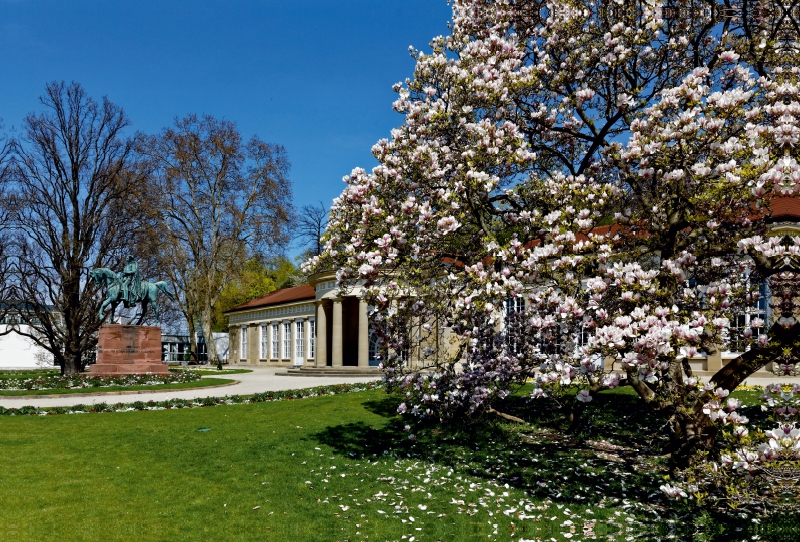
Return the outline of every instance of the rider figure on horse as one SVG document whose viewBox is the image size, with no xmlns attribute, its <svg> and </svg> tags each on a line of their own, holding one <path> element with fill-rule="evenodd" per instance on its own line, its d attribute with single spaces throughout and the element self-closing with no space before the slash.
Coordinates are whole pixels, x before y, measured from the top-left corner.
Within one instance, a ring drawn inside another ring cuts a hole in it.
<svg viewBox="0 0 800 542">
<path fill-rule="evenodd" d="M 107 268 L 96 268 L 89 271 L 89 276 L 97 287 L 102 290 L 105 298 L 98 312 L 99 321 L 103 321 L 106 315 L 105 309 L 110 305 L 112 317 L 116 308 L 120 302 L 124 302 L 124 307 L 129 308 L 141 304 L 141 311 L 137 325 L 141 325 L 144 321 L 148 304 L 154 310 L 157 322 L 159 318 L 157 299 L 159 292 L 164 294 L 174 301 L 174 297 L 166 282 L 160 281 L 153 283 L 141 280 L 138 264 L 134 260 L 132 256 L 128 256 L 126 265 L 121 273 Z"/>
<path fill-rule="evenodd" d="M 127 262 L 122 271 L 118 276 L 122 285 L 122 298 L 125 307 L 130 307 L 139 301 L 141 297 L 140 288 L 141 290 L 141 280 L 138 263 L 134 259 L 133 255 L 127 255 Z"/>
</svg>

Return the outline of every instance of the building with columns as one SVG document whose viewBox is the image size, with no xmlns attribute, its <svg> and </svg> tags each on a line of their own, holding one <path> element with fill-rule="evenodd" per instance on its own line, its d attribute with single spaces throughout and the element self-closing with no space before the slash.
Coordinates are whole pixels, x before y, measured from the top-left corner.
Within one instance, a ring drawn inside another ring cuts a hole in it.
<svg viewBox="0 0 800 542">
<path fill-rule="evenodd" d="M 229 320 L 230 340 L 229 363 L 291 367 L 370 368 L 379 365 L 377 337 L 370 332 L 367 304 L 359 298 L 360 291 L 356 289 L 339 298 L 334 273 L 322 273 L 310 277 L 309 284 L 276 291 L 238 306 L 226 312 Z"/>
<path fill-rule="evenodd" d="M 368 322 L 368 306 L 358 298 L 361 291 L 357 288 L 344 297 L 339 297 L 334 272 L 311 276 L 308 285 L 284 289 L 254 300 L 228 311 L 230 330 L 230 363 L 271 364 L 286 366 L 345 368 L 366 368 L 379 365 L 377 336 L 372 334 Z M 762 333 L 768 326 L 752 330 L 749 322 L 757 317 L 766 322 L 772 321 L 769 288 L 763 283 L 758 301 L 745 312 L 730 315 L 731 326 L 726 333 L 724 341 L 713 354 L 699 352 L 687 361 L 696 375 L 711 376 L 746 350 L 745 332 Z M 770 202 L 768 223 L 773 235 L 800 236 L 800 197 L 775 197 Z M 425 346 L 433 346 L 436 352 L 442 352 L 449 357 L 457 351 L 458 340 L 445 326 L 438 326 L 434 337 L 424 337 L 417 324 L 411 326 L 411 346 L 407 355 L 407 364 L 416 365 Z M 514 298 L 507 302 L 506 313 L 524 309 L 524 298 Z M 773 368 L 771 363 L 756 372 L 754 376 L 770 376 Z M 616 360 L 610 358 L 605 360 L 606 367 L 611 367 Z"/>
</svg>

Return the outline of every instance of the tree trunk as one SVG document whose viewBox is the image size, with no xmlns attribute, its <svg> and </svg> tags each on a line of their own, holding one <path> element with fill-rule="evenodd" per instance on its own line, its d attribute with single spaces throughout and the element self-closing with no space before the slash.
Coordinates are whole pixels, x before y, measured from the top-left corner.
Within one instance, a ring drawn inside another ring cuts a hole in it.
<svg viewBox="0 0 800 542">
<path fill-rule="evenodd" d="M 66 367 L 67 363 L 64 356 L 59 354 L 60 355 L 54 355 L 54 363 L 58 364 L 60 371 L 60 375 L 64 377 L 67 373 L 66 372 Z"/>
<path fill-rule="evenodd" d="M 569 411 L 567 417 L 569 423 L 568 432 L 573 434 L 579 430 L 583 417 L 583 413 L 587 407 L 586 403 L 573 399 L 572 403 L 569 407 Z"/>
<path fill-rule="evenodd" d="M 189 338 L 189 362 L 200 363 L 199 356 L 199 352 L 197 344 L 196 327 L 195 322 L 193 317 L 187 317 L 188 328 Z"/>
<path fill-rule="evenodd" d="M 670 462 L 673 467 L 685 468 L 691 465 L 698 452 L 713 449 L 718 431 L 718 426 L 703 411 L 703 405 L 715 398 L 712 392 L 705 392 L 699 396 L 692 407 L 686 406 L 686 397 L 683 393 L 677 402 L 668 409 L 672 411 L 669 421 L 670 427 L 670 442 L 666 450 L 671 454 Z M 777 358 L 781 353 L 779 349 L 769 348 L 752 348 L 728 363 L 709 380 L 717 386 L 732 393 L 744 380 L 766 364 L 769 360 Z M 797 336 L 798 330 L 784 330 L 774 324 L 771 333 L 785 343 Z M 677 379 L 677 372 L 671 376 Z"/>
<path fill-rule="evenodd" d="M 82 368 L 82 356 L 80 352 L 66 352 L 62 359 L 61 374 L 65 376 L 79 374 Z"/>
<path fill-rule="evenodd" d="M 732 391 L 754 372 L 763 367 L 771 360 L 780 358 L 781 352 L 779 349 L 759 349 L 753 348 L 732 360 L 716 373 L 710 380 L 718 386 L 729 391 Z"/>
<path fill-rule="evenodd" d="M 670 420 L 670 441 L 666 449 L 670 454 L 670 463 L 673 468 L 685 469 L 691 465 L 698 452 L 713 450 L 718 430 L 714 422 L 702 412 L 702 407 L 697 407 L 694 412 L 689 412 L 679 409 Z"/>
<path fill-rule="evenodd" d="M 717 432 L 716 426 L 703 411 L 703 405 L 712 399 L 712 394 L 706 391 L 696 399 L 693 406 L 686 405 L 687 395 L 679 384 L 682 379 L 680 364 L 676 362 L 671 365 L 666 385 L 670 386 L 670 391 L 673 396 L 672 401 L 659 398 L 646 382 L 640 380 L 635 369 L 627 370 L 628 382 L 649 407 L 663 415 L 669 426 L 669 443 L 665 450 L 670 456 L 670 463 L 673 468 L 684 468 L 690 465 L 693 459 L 699 451 L 713 448 Z"/>
<path fill-rule="evenodd" d="M 219 370 L 222 370 L 222 363 L 217 354 L 214 341 L 212 327 L 212 312 L 210 307 L 204 307 L 201 311 L 201 323 L 208 353 L 208 359 L 209 365 L 215 364 Z"/>
</svg>

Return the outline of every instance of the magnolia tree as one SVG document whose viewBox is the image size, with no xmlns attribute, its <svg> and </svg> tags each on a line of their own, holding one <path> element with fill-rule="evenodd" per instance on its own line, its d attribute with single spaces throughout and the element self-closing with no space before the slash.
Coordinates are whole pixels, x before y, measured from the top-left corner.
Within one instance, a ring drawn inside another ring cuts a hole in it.
<svg viewBox="0 0 800 542">
<path fill-rule="evenodd" d="M 347 186 L 332 208 L 324 252 L 307 263 L 308 270 L 336 269 L 341 288 L 363 283 L 375 327 L 384 335 L 386 381 L 406 394 L 400 411 L 412 417 L 441 419 L 485 411 L 517 383 L 536 379 L 535 397 L 547 396 L 554 388 L 575 390 L 578 408 L 601 390 L 627 385 L 667 418 L 674 456 L 685 463 L 698 449 L 713 445 L 718 427 L 707 413 L 715 402 L 768 362 L 795 363 L 799 327 L 794 319 L 800 237 L 778 236 L 771 225 L 773 203 L 797 196 L 800 180 L 795 148 L 800 135 L 798 71 L 781 22 L 766 8 L 744 17 L 740 6 L 721 8 L 713 2 L 681 3 L 681 10 L 656 1 L 625 3 L 453 0 L 452 34 L 432 40 L 430 55 L 412 50 L 417 62 L 414 78 L 396 86 L 395 110 L 405 115 L 405 123 L 372 148 L 380 164 L 370 172 L 357 169 L 344 179 Z M 743 353 L 703 384 L 694 375 L 688 359 L 698 353 L 712 354 L 734 337 Z M 772 318 L 750 317 L 746 329 L 730 330 L 733 317 L 750 312 L 771 288 Z M 459 338 L 455 355 L 436 338 L 446 326 Z"/>
<path fill-rule="evenodd" d="M 800 474 L 797 463 L 800 458 L 800 403 L 797 397 L 800 392 L 800 385 L 787 385 L 771 384 L 766 386 L 758 399 L 759 405 L 746 406 L 738 399 L 727 396 L 727 392 L 719 391 L 714 399 L 704 405 L 704 412 L 720 429 L 715 452 L 707 461 L 698 462 L 690 468 L 680 471 L 675 479 L 661 486 L 661 490 L 672 499 L 693 505 L 699 503 L 708 508 L 771 515 L 793 508 L 800 494 L 797 484 Z M 751 421 L 747 414 L 752 414 L 759 419 Z"/>
</svg>

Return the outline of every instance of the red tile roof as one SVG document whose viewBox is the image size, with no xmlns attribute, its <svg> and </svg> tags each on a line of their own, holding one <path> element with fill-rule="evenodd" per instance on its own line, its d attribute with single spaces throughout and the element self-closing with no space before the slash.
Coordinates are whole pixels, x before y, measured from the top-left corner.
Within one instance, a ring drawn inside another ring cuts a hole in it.
<svg viewBox="0 0 800 542">
<path fill-rule="evenodd" d="M 800 220 L 800 198 L 794 197 L 775 197 L 770 200 L 768 204 L 771 212 L 770 221 L 781 221 L 792 220 L 796 221 Z"/>
<path fill-rule="evenodd" d="M 315 288 L 309 284 L 295 287 L 281 289 L 228 310 L 225 314 L 243 310 L 247 310 L 280 304 L 294 301 L 298 301 L 316 298 Z M 774 197 L 767 203 L 770 211 L 769 221 L 778 221 L 789 220 L 800 221 L 800 197 Z M 597 235 L 613 235 L 624 230 L 622 226 L 617 224 L 610 226 L 597 226 L 591 232 Z M 442 258 L 444 262 L 452 265 L 461 266 L 466 265 L 459 256 L 451 255 Z M 526 243 L 527 248 L 539 245 L 540 240 L 534 239 Z M 576 237 L 579 240 L 585 240 L 589 237 L 579 232 Z M 760 218 L 761 214 L 750 218 Z"/>
<path fill-rule="evenodd" d="M 315 288 L 310 285 L 303 285 L 301 286 L 286 288 L 275 291 L 262 297 L 254 299 L 224 312 L 226 314 L 238 311 L 259 308 L 278 304 L 316 298 Z"/>
</svg>

